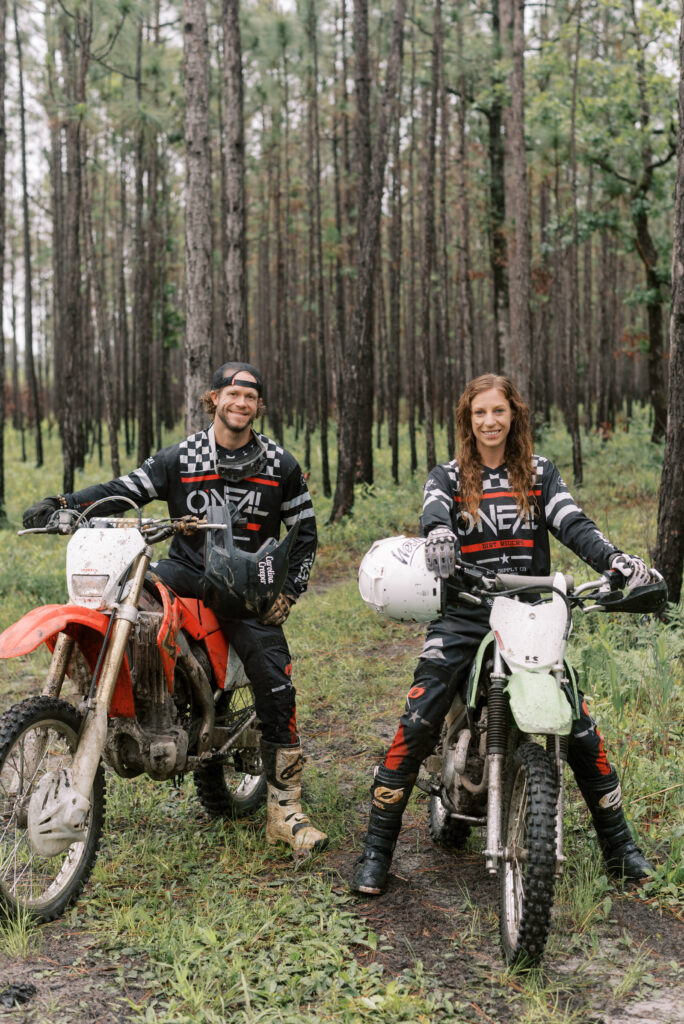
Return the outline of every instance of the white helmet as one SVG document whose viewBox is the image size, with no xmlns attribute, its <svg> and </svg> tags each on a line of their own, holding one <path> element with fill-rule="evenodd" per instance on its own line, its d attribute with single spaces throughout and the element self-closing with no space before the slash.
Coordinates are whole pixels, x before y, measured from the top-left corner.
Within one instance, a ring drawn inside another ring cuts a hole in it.
<svg viewBox="0 0 684 1024">
<path fill-rule="evenodd" d="M 376 541 L 362 559 L 359 569 L 359 590 L 364 601 L 384 616 L 404 621 L 430 621 L 443 615 L 445 610 L 446 590 L 441 579 L 426 568 L 424 551 L 425 539 L 400 535 Z"/>
</svg>

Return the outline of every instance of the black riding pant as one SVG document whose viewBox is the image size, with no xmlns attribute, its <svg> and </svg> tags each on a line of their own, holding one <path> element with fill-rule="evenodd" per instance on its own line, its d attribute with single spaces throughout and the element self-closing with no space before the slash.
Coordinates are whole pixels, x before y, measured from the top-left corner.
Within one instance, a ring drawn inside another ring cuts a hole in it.
<svg viewBox="0 0 684 1024">
<path fill-rule="evenodd" d="M 430 624 L 397 732 L 384 761 L 385 767 L 405 775 L 415 775 L 424 759 L 432 752 L 438 740 L 444 718 L 457 692 L 464 694 L 470 668 L 480 643 L 489 628 L 486 622 L 448 615 Z M 617 774 L 608 762 L 602 738 L 582 696 L 580 718 L 574 721 L 568 744 L 568 762 L 583 793 L 615 794 L 612 801 L 619 800 L 619 785 Z"/>
<path fill-rule="evenodd" d="M 256 711 L 262 726 L 263 739 L 278 745 L 291 745 L 298 741 L 296 722 L 296 692 L 292 682 L 292 665 L 288 644 L 281 626 L 266 625 L 255 618 L 241 619 L 225 619 L 217 616 L 223 633 L 242 661 L 254 693 Z M 163 559 L 153 565 L 153 569 L 177 595 L 202 599 L 201 577 L 197 570 L 176 559 Z"/>
</svg>

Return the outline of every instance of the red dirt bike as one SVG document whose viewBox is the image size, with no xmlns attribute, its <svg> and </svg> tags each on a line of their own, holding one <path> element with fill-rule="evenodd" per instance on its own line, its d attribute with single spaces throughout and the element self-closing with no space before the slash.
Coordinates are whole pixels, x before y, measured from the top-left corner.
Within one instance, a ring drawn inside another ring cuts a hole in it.
<svg viewBox="0 0 684 1024">
<path fill-rule="evenodd" d="M 67 578 L 71 604 L 37 607 L 0 634 L 0 658 L 22 657 L 45 643 L 53 653 L 42 694 L 14 705 L 0 717 L 0 910 L 8 917 L 23 912 L 40 921 L 54 920 L 79 895 L 90 875 L 98 851 L 105 813 L 105 764 L 123 779 L 145 774 L 161 782 L 192 771 L 200 803 L 211 816 L 240 816 L 251 812 L 265 799 L 266 783 L 260 756 L 260 733 L 251 686 L 238 657 L 228 645 L 214 613 L 197 600 L 178 596 L 157 578 L 148 576 L 153 545 L 176 534 L 223 528 L 189 516 L 179 520 L 104 518 L 74 522 L 74 512 L 59 510 L 47 527 L 21 532 L 73 534 L 67 548 Z M 67 674 L 78 692 L 76 705 L 59 697 Z"/>
</svg>

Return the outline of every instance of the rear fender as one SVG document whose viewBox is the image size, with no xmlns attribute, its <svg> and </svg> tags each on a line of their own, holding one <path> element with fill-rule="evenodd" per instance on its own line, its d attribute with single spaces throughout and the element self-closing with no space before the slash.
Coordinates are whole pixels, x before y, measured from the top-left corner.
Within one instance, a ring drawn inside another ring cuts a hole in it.
<svg viewBox="0 0 684 1024">
<path fill-rule="evenodd" d="M 63 632 L 74 638 L 92 672 L 95 668 L 109 620 L 103 613 L 75 605 L 47 605 L 33 609 L 6 629 L 0 636 L 0 659 L 8 659 L 28 654 L 44 643 L 53 651 L 59 633 Z M 111 717 L 135 718 L 132 683 L 128 659 L 124 656 L 109 711 Z"/>
</svg>

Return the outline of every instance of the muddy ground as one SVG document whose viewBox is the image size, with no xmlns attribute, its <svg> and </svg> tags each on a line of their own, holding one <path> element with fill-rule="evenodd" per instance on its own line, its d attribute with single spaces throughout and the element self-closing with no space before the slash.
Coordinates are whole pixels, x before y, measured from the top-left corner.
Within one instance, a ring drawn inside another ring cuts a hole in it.
<svg viewBox="0 0 684 1024">
<path fill-rule="evenodd" d="M 533 1012 L 518 980 L 503 973 L 496 928 L 497 881 L 486 874 L 479 850 L 453 851 L 436 846 L 428 835 L 426 802 L 420 799 L 409 806 L 394 860 L 389 888 L 384 897 L 359 901 L 352 908 L 380 937 L 377 950 L 358 949 L 360 963 L 380 962 L 389 980 L 422 964 L 426 984 L 449 990 L 464 1008 L 453 1024 L 504 1024 L 524 1018 L 526 1024 L 684 1024 L 684 922 L 639 896 L 638 890 L 616 886 L 609 892 L 613 904 L 608 915 L 594 926 L 594 936 L 561 936 L 553 931 L 540 982 L 558 993 L 555 1009 Z M 146 1005 L 152 973 L 144 958 L 104 955 L 85 932 L 59 921 L 42 928 L 40 950 L 26 959 L 11 959 L 0 949 L 0 1022 L 35 1024 L 122 1024 L 132 1018 L 131 1004 Z M 352 712 L 323 703 L 314 715 L 316 728 L 307 745 L 312 760 L 322 767 L 332 762 L 341 770 L 340 785 L 351 792 L 360 775 L 369 776 L 370 751 L 355 743 Z M 366 822 L 366 801 L 356 806 L 357 828 L 351 840 L 325 854 L 325 866 L 339 891 L 345 891 Z M 387 743 L 393 735 L 404 692 L 399 681 L 396 694 L 389 694 L 373 724 L 378 738 Z M 406 644 L 398 643 L 395 650 L 385 649 L 384 656 L 402 658 Z"/>
<path fill-rule="evenodd" d="M 360 963 L 381 962 L 389 980 L 422 962 L 425 974 L 467 1006 L 457 1018 L 458 1024 L 505 1024 L 520 1019 L 522 1007 L 517 979 L 505 978 L 491 923 L 497 904 L 496 881 L 485 874 L 480 853 L 447 851 L 431 843 L 421 814 L 409 815 L 397 849 L 389 890 L 382 898 L 358 902 L 356 912 L 381 937 L 377 951 L 358 950 Z M 559 1004 L 552 1017 L 541 1014 L 537 1020 L 569 1021 L 585 1024 L 684 1024 L 684 926 L 677 918 L 638 898 L 633 892 L 614 889 L 610 918 L 599 926 L 600 948 L 592 950 L 588 942 L 557 944 L 544 964 L 544 982 L 559 990 Z M 58 921 L 43 928 L 41 949 L 26 960 L 12 960 L 0 951 L 0 1022 L 41 1024 L 122 1024 L 131 1017 L 131 1003 L 144 1005 L 148 994 L 148 966 L 144 960 L 123 955 L 106 958 L 79 930 Z M 349 876 L 353 862 L 347 850 L 334 850 L 325 860 L 341 886 Z M 624 993 L 619 986 L 637 955 L 646 963 L 645 977 Z M 27 1001 L 9 1008 L 6 1004 L 11 995 Z"/>
</svg>

